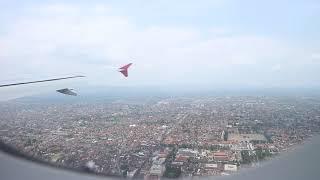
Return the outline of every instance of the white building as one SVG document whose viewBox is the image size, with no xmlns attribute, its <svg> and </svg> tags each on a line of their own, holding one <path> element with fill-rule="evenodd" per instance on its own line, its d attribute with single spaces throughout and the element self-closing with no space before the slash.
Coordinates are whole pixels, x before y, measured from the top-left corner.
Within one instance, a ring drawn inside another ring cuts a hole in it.
<svg viewBox="0 0 320 180">
<path fill-rule="evenodd" d="M 213 169 L 218 167 L 218 165 L 214 163 L 209 163 L 211 164 L 205 164 L 205 168 L 208 169 Z"/>
<path fill-rule="evenodd" d="M 165 166 L 161 165 L 153 164 L 151 168 L 150 169 L 150 175 L 157 175 L 155 176 L 161 177 L 163 174 L 165 170 Z"/>
<path fill-rule="evenodd" d="M 238 170 L 237 167 L 237 165 L 231 164 L 225 164 L 224 166 L 224 170 L 227 171 L 234 171 L 234 172 Z"/>
</svg>

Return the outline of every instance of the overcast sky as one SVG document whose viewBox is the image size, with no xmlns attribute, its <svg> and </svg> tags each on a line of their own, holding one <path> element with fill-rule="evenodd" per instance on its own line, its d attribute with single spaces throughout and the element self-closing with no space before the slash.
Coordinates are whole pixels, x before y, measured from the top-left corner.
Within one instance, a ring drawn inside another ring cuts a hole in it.
<svg viewBox="0 0 320 180">
<path fill-rule="evenodd" d="M 152 0 L 122 1 L 116 0 L 102 1 L 61 1 L 57 0 L 53 1 L 0 1 L 0 83 L 27 79 L 34 80 L 41 78 L 82 74 L 88 76 L 87 80 L 91 85 L 122 86 L 128 85 L 141 86 L 187 86 L 191 88 L 220 87 L 315 87 L 320 85 L 320 0 L 303 0 L 299 1 L 291 0 L 269 0 L 265 1 L 247 0 L 214 0 L 198 1 L 178 0 L 174 1 L 168 0 Z M 116 71 L 118 67 L 129 62 L 134 63 L 129 73 L 129 78 L 125 79 Z"/>
</svg>

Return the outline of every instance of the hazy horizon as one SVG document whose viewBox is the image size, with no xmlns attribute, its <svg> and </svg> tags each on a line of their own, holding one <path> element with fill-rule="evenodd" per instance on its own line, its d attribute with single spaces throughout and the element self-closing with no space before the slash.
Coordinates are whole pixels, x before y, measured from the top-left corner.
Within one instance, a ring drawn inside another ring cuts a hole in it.
<svg viewBox="0 0 320 180">
<path fill-rule="evenodd" d="M 128 87 L 112 86 L 110 87 L 99 87 L 83 88 L 75 89 L 75 92 L 79 95 L 76 97 L 68 96 L 58 93 L 53 89 L 50 91 L 46 91 L 39 93 L 32 93 L 24 96 L 24 95 L 17 94 L 12 93 L 12 98 L 7 99 L 7 94 L 0 96 L 0 101 L 9 100 L 15 100 L 20 101 L 29 100 L 33 101 L 34 100 L 44 102 L 48 101 L 49 102 L 53 101 L 56 102 L 89 102 L 109 100 L 113 100 L 122 99 L 120 100 L 133 99 L 138 100 L 143 102 L 150 99 L 162 98 L 175 98 L 192 97 L 196 98 L 217 97 L 228 97 L 226 96 L 235 97 L 247 96 L 250 97 L 259 97 L 263 96 L 268 97 L 320 97 L 320 88 L 302 88 L 294 89 L 282 88 L 278 89 L 266 88 L 250 88 L 234 89 L 228 88 L 206 89 L 200 89 L 198 90 L 181 88 L 173 88 L 169 89 L 165 87 L 155 87 L 157 86 L 149 87 Z"/>
</svg>

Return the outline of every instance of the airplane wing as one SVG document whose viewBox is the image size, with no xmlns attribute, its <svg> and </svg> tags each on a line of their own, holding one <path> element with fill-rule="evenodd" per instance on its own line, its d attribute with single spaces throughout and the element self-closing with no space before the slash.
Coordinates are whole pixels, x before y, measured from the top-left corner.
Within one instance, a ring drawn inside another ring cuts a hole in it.
<svg viewBox="0 0 320 180">
<path fill-rule="evenodd" d="M 35 93 L 34 90 L 38 93 L 45 90 L 48 91 L 52 88 L 53 84 L 55 86 L 60 86 L 55 88 L 57 92 L 67 95 L 76 96 L 78 94 L 72 91 L 74 89 L 65 88 L 66 84 L 65 82 L 63 86 L 62 83 L 57 83 L 63 80 L 68 81 L 69 79 L 68 85 L 69 87 L 69 84 L 72 79 L 76 79 L 86 77 L 82 75 L 78 75 L 76 76 L 72 76 L 56 78 L 39 80 L 33 81 L 29 81 L 13 83 L 5 84 L 0 84 L 0 90 L 1 88 L 0 96 L 0 100 L 7 100 L 20 97 L 33 95 Z M 128 77 L 128 69 L 132 64 L 133 63 L 129 63 L 119 68 L 119 72 L 120 72 L 126 77 Z M 19 88 L 15 86 L 24 86 Z M 56 83 L 48 83 L 50 82 L 58 82 Z M 17 93 L 17 90 L 21 92 Z M 33 85 L 36 84 L 38 85 Z"/>
<path fill-rule="evenodd" d="M 128 77 L 128 68 L 133 64 L 131 63 L 128 64 L 123 66 L 119 68 L 119 72 L 120 72 L 126 77 Z"/>
<path fill-rule="evenodd" d="M 68 77 L 56 78 L 52 79 L 40 80 L 36 81 L 22 82 L 17 83 L 7 84 L 0 85 L 0 88 L 3 87 L 15 86 L 27 84 L 42 83 L 42 82 L 57 81 L 61 80 L 70 79 L 84 77 L 86 76 L 81 76 L 81 75 L 79 76 L 72 76 Z"/>
</svg>

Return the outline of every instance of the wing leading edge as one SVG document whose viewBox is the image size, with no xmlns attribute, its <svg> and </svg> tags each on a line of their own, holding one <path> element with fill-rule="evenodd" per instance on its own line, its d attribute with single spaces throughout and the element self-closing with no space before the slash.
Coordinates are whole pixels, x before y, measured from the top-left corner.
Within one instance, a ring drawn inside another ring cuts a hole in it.
<svg viewBox="0 0 320 180">
<path fill-rule="evenodd" d="M 0 88 L 3 87 L 15 86 L 29 84 L 39 83 L 52 81 L 56 81 L 68 79 L 79 78 L 84 77 L 86 76 L 82 76 L 80 75 L 78 76 L 72 76 L 68 77 L 56 78 L 52 79 L 40 80 L 36 81 L 22 82 L 18 83 L 6 84 L 0 85 Z"/>
</svg>

